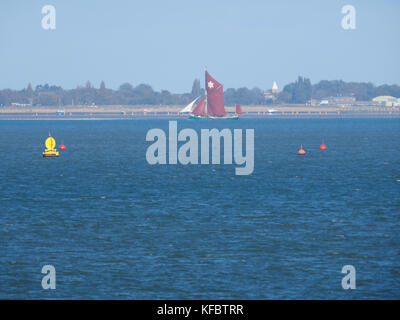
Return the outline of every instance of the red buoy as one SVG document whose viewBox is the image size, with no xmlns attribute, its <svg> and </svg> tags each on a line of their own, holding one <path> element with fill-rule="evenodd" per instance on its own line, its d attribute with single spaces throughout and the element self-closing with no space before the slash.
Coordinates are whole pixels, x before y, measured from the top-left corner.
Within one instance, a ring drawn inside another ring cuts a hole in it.
<svg viewBox="0 0 400 320">
<path fill-rule="evenodd" d="M 325 144 L 324 145 L 324 140 L 322 140 L 322 144 L 320 145 L 320 149 L 326 149 L 327 148 Z"/>
<path fill-rule="evenodd" d="M 65 150 L 66 148 L 67 147 L 63 144 L 63 140 L 62 143 L 59 147 L 60 150 Z"/>
<path fill-rule="evenodd" d="M 301 143 L 301 147 L 299 151 L 298 150 L 298 155 L 305 155 L 306 153 L 306 151 L 302 148 L 302 144 Z"/>
</svg>

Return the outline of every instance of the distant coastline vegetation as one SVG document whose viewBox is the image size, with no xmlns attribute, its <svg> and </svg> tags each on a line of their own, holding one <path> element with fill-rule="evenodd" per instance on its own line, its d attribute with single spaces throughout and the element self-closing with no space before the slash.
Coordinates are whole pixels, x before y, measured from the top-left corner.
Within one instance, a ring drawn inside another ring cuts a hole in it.
<svg viewBox="0 0 400 320">
<path fill-rule="evenodd" d="M 89 105 L 185 105 L 198 96 L 204 93 L 199 80 L 195 78 L 191 92 L 180 94 L 175 94 L 166 90 L 154 91 L 150 85 L 142 84 L 134 86 L 129 83 L 124 83 L 116 90 L 106 88 L 105 82 L 101 81 L 100 88 L 95 88 L 88 80 L 85 86 L 79 86 L 74 89 L 66 90 L 58 86 L 45 84 L 36 86 L 34 90 L 30 84 L 22 90 L 0 89 L 0 106 L 9 106 L 16 103 L 20 105 L 39 106 Z M 297 80 L 284 86 L 282 91 L 273 95 L 269 94 L 259 88 L 249 89 L 245 87 L 236 89 L 229 88 L 224 91 L 224 101 L 226 105 L 233 105 L 237 103 L 244 105 L 264 105 L 285 103 L 302 104 L 306 103 L 312 99 L 322 99 L 326 97 L 339 97 L 344 96 L 353 97 L 358 101 L 368 101 L 377 96 L 392 96 L 400 99 L 400 85 L 386 85 L 375 86 L 373 83 L 347 82 L 340 80 L 324 80 L 312 85 L 310 80 L 299 76 Z"/>
</svg>

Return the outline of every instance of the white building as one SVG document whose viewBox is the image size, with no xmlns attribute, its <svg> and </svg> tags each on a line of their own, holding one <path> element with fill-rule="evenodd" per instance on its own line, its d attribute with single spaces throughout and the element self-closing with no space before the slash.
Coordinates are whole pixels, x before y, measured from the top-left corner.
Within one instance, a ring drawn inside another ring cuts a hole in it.
<svg viewBox="0 0 400 320">
<path fill-rule="evenodd" d="M 395 107 L 400 106 L 400 99 L 390 96 L 380 96 L 373 98 L 372 101 L 376 102 L 383 106 L 388 107 Z"/>
<path fill-rule="evenodd" d="M 274 94 L 278 94 L 279 92 L 279 91 L 276 81 L 274 81 L 273 84 L 271 92 Z"/>
<path fill-rule="evenodd" d="M 278 96 L 279 90 L 276 81 L 274 81 L 273 84 L 272 89 L 270 89 L 266 91 L 263 92 L 265 101 L 266 100 L 270 100 L 275 101 L 277 98 L 277 94 Z"/>
</svg>

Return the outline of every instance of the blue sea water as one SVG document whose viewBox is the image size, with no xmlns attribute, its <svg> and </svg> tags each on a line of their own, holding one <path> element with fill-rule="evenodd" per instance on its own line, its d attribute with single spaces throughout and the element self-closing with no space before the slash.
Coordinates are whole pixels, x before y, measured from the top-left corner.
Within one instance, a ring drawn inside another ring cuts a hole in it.
<svg viewBox="0 0 400 320">
<path fill-rule="evenodd" d="M 300 119 L 250 120 L 242 119 L 238 121 L 200 121 L 178 120 L 178 128 L 253 128 L 255 132 L 255 171 L 249 176 L 235 176 L 235 165 L 149 165 L 146 161 L 146 149 L 152 143 L 144 141 L 147 131 L 152 128 L 161 128 L 168 132 L 168 120 L 105 121 L 0 121 L 0 299 L 45 299 L 61 298 L 72 299 L 384 299 L 400 299 L 400 293 L 400 119 Z M 57 159 L 43 159 L 44 141 L 50 129 L 59 146 L 63 138 L 66 148 Z M 48 263 L 56 267 L 56 290 L 42 290 L 42 267 Z M 342 290 L 343 265 L 353 265 L 356 270 L 356 290 Z M 307 156 L 296 156 L 301 142 L 307 152 Z M 328 149 L 318 150 L 323 137 Z"/>
</svg>

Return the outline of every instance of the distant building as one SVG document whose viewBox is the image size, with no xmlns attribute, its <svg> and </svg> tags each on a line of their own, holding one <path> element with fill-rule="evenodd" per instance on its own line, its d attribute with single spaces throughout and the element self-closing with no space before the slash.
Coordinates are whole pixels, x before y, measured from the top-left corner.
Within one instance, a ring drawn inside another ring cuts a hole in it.
<svg viewBox="0 0 400 320">
<path fill-rule="evenodd" d="M 355 106 L 378 106 L 381 105 L 377 102 L 373 101 L 356 101 Z"/>
<path fill-rule="evenodd" d="M 22 107 L 31 106 L 31 104 L 18 103 L 14 102 L 15 103 L 11 103 L 11 106 L 15 107 L 19 107 L 17 106 Z"/>
<path fill-rule="evenodd" d="M 356 102 L 356 98 L 354 97 L 332 97 L 328 99 L 330 103 L 335 104 L 344 104 L 351 105 L 355 103 Z"/>
<path fill-rule="evenodd" d="M 353 105 L 356 103 L 356 99 L 353 97 L 346 97 L 341 96 L 337 97 L 331 97 L 325 98 L 321 100 L 320 105 Z"/>
<path fill-rule="evenodd" d="M 265 91 L 263 92 L 264 96 L 264 99 L 267 100 L 272 100 L 276 99 L 275 95 L 270 91 L 272 90 L 267 90 L 269 91 Z"/>
<path fill-rule="evenodd" d="M 387 107 L 395 107 L 400 106 L 400 99 L 390 96 L 380 96 L 373 98 L 371 101 L 379 103 L 379 105 Z"/>
<path fill-rule="evenodd" d="M 279 92 L 279 91 L 276 81 L 274 81 L 273 84 L 271 92 L 274 94 L 278 94 Z"/>
<path fill-rule="evenodd" d="M 272 89 L 268 90 L 263 92 L 265 101 L 266 100 L 272 100 L 273 103 L 276 99 L 278 94 L 279 94 L 279 90 L 276 81 L 274 81 L 273 84 Z"/>
<path fill-rule="evenodd" d="M 306 103 L 311 106 L 316 106 L 320 105 L 320 102 L 322 101 L 315 99 L 311 99 Z"/>
</svg>

